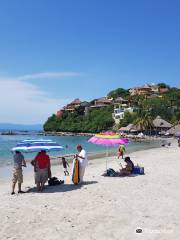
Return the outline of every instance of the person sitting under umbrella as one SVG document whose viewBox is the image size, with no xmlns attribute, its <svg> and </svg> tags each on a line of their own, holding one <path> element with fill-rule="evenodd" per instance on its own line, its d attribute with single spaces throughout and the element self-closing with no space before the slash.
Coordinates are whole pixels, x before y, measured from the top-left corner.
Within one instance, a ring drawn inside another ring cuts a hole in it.
<svg viewBox="0 0 180 240">
<path fill-rule="evenodd" d="M 120 174 L 118 175 L 123 176 L 128 176 L 132 174 L 134 169 L 134 165 L 132 161 L 131 162 L 130 157 L 125 157 L 124 161 L 126 162 L 126 167 L 121 169 L 120 170 Z"/>
<path fill-rule="evenodd" d="M 47 155 L 45 150 L 41 150 L 41 152 L 39 152 L 35 158 L 31 163 L 34 167 L 35 175 L 35 184 L 37 185 L 37 189 L 38 193 L 40 191 L 42 192 L 45 184 L 49 177 L 50 179 L 51 177 L 51 168 L 49 155 L 48 154 Z"/>
</svg>

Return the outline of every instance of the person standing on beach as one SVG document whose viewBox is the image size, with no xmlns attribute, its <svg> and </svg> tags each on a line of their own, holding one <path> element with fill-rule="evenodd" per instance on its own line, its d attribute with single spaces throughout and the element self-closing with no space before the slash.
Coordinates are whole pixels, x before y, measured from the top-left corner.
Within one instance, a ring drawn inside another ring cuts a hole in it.
<svg viewBox="0 0 180 240">
<path fill-rule="evenodd" d="M 41 192 L 44 190 L 44 186 L 49 177 L 50 179 L 51 177 L 51 167 L 49 155 L 48 154 L 47 155 L 45 150 L 41 150 L 43 151 L 39 152 L 35 158 L 31 163 L 34 167 L 35 175 L 35 184 L 37 185 L 37 189 L 38 193 L 40 190 Z"/>
<path fill-rule="evenodd" d="M 88 161 L 86 152 L 82 147 L 81 145 L 77 145 L 77 148 L 78 154 L 76 154 L 76 158 L 78 159 L 79 163 L 79 169 L 80 183 L 84 182 L 83 181 L 84 173 L 85 173 L 85 169 L 88 164 Z"/>
<path fill-rule="evenodd" d="M 125 152 L 125 146 L 124 145 L 120 145 L 118 149 L 118 160 L 121 156 L 122 158 L 122 160 Z"/>
<path fill-rule="evenodd" d="M 24 159 L 24 157 L 22 153 L 18 151 L 15 151 L 15 153 L 13 157 L 13 164 L 14 166 L 13 171 L 12 186 L 12 190 L 11 194 L 14 195 L 15 193 L 15 188 L 17 181 L 18 183 L 18 193 L 25 193 L 21 190 L 21 186 L 23 182 L 23 174 L 22 167 L 26 167 L 26 163 Z"/>
</svg>

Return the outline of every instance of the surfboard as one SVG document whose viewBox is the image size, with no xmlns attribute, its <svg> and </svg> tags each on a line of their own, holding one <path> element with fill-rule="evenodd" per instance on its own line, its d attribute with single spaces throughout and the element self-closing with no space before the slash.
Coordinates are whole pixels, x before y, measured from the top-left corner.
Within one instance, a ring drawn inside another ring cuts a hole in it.
<svg viewBox="0 0 180 240">
<path fill-rule="evenodd" d="M 76 185 L 80 182 L 79 171 L 79 163 L 78 159 L 75 159 L 73 163 L 72 178 L 72 182 Z"/>
</svg>

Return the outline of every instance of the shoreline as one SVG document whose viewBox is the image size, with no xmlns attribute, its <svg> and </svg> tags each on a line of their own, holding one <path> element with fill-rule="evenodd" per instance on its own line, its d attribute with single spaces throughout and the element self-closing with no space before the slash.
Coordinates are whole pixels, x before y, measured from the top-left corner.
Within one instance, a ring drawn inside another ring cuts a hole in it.
<svg viewBox="0 0 180 240">
<path fill-rule="evenodd" d="M 61 132 L 51 131 L 21 131 L 15 130 L 9 133 L 8 131 L 6 132 L 0 132 L 0 135 L 10 136 L 17 135 L 21 135 L 25 136 L 31 134 L 31 133 L 35 134 L 39 136 L 78 136 L 90 137 L 98 133 L 76 132 L 65 132 L 59 131 Z M 122 136 L 131 139 L 142 141 L 151 140 L 158 140 L 172 138 L 176 138 L 172 135 L 173 136 L 167 136 L 151 135 L 145 135 L 142 137 L 137 136 L 139 135 L 129 134 L 125 134 Z"/>
<path fill-rule="evenodd" d="M 88 158 L 90 162 L 96 162 L 99 160 L 106 158 L 113 158 L 117 157 L 117 154 L 114 152 L 108 152 L 108 154 L 107 156 L 107 152 L 101 151 L 103 152 L 98 152 L 88 153 Z M 0 167 L 0 180 L 7 180 L 7 178 L 11 177 L 12 169 L 13 168 L 12 164 L 7 164 L 9 165 L 1 166 Z M 127 151 L 125 155 L 125 156 L 134 154 L 139 152 L 150 151 L 154 149 L 158 149 L 160 150 L 163 148 L 160 146 L 156 146 L 152 147 L 151 145 L 151 147 L 144 149 L 138 149 L 130 151 L 129 152 L 127 148 Z M 58 166 L 62 167 L 62 163 L 61 163 L 60 159 L 50 156 L 51 160 L 51 164 L 53 168 L 57 168 Z M 24 172 L 28 174 L 32 171 L 33 171 L 33 168 L 30 163 L 32 159 L 26 159 L 27 165 L 28 163 L 28 168 L 23 168 Z M 72 155 L 71 153 L 69 159 L 67 156 L 68 163 L 71 164 L 72 164 L 73 160 Z M 175 144 L 175 141 L 173 141 L 173 144 Z"/>
<path fill-rule="evenodd" d="M 117 157 L 117 154 L 113 153 L 112 152 L 107 154 L 106 152 L 102 152 L 98 153 L 93 153 L 88 155 L 88 160 L 91 162 L 97 161 L 102 159 L 106 158 L 108 159 L 113 157 Z M 0 180 L 7 180 L 7 178 L 11 176 L 13 167 L 12 163 L 11 165 L 9 164 L 10 165 L 2 166 L 0 168 Z M 33 168 L 30 163 L 32 159 L 26 159 L 26 164 L 27 162 L 28 166 L 27 168 L 23 168 L 23 172 L 26 174 L 30 174 L 33 170 Z M 51 164 L 52 168 L 57 168 L 58 166 L 62 167 L 62 164 L 58 158 L 57 156 L 57 159 L 51 158 L 51 156 L 50 155 L 51 160 Z M 134 154 L 137 152 L 142 152 L 154 149 L 158 149 L 159 148 L 159 150 L 161 149 L 160 147 L 153 147 L 151 148 L 145 149 L 141 149 L 130 152 L 128 152 L 128 155 Z M 68 163 L 72 164 L 73 158 L 69 157 L 71 158 L 68 158 Z M 125 155 L 127 155 L 126 153 Z"/>
<path fill-rule="evenodd" d="M 108 151 L 105 149 L 97 151 L 92 152 L 88 152 L 87 150 L 88 158 L 91 160 L 108 156 L 115 156 L 117 155 L 117 151 L 115 151 L 116 148 L 118 148 L 118 145 L 115 149 L 110 147 L 109 146 Z M 134 149 L 128 148 L 128 146 L 127 145 L 126 152 L 127 154 L 131 153 L 135 151 L 139 151 L 153 148 L 157 148 L 160 146 L 160 142 L 159 139 L 155 139 L 154 142 L 155 144 L 157 141 L 157 145 L 151 146 L 147 146 L 143 145 L 141 149 L 141 145 L 137 146 L 139 148 Z M 59 156 L 61 157 L 66 156 L 69 161 L 72 162 L 72 156 L 77 153 L 74 152 L 74 153 L 61 154 L 61 153 L 57 156 L 53 156 L 49 154 L 49 155 L 52 160 L 52 165 L 56 165 L 59 164 Z M 9 158 L 4 161 L 1 159 L 0 161 L 5 162 L 7 162 L 7 164 L 1 165 L 0 163 L 0 168 L 8 167 L 12 167 L 12 156 L 9 160 Z M 24 154 L 26 162 L 29 163 L 34 159 L 30 158 L 25 154 Z M 145 141 L 142 141 L 142 143 L 151 143 L 152 141 L 146 139 Z M 168 140 L 174 141 L 172 138 Z M 132 140 L 134 142 L 138 142 L 140 141 L 136 141 Z M 141 141 L 140 142 L 141 144 Z"/>
</svg>

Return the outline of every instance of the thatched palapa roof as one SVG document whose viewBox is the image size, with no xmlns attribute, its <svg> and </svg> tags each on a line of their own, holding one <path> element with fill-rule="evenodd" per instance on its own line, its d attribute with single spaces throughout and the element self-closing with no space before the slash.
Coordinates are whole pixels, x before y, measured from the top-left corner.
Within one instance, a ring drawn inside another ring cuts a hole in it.
<svg viewBox="0 0 180 240">
<path fill-rule="evenodd" d="M 119 131 L 124 132 L 135 132 L 136 131 L 137 132 L 138 131 L 137 127 L 133 124 L 129 124 L 129 125 L 125 127 L 121 127 L 119 130 Z"/>
<path fill-rule="evenodd" d="M 157 116 L 153 121 L 153 123 L 154 127 L 159 128 L 171 128 L 172 126 L 172 124 L 163 119 L 159 116 Z"/>
<path fill-rule="evenodd" d="M 179 124 L 177 125 L 176 125 L 171 128 L 167 131 L 167 133 L 175 135 L 173 134 L 180 134 L 180 124 Z"/>
</svg>

